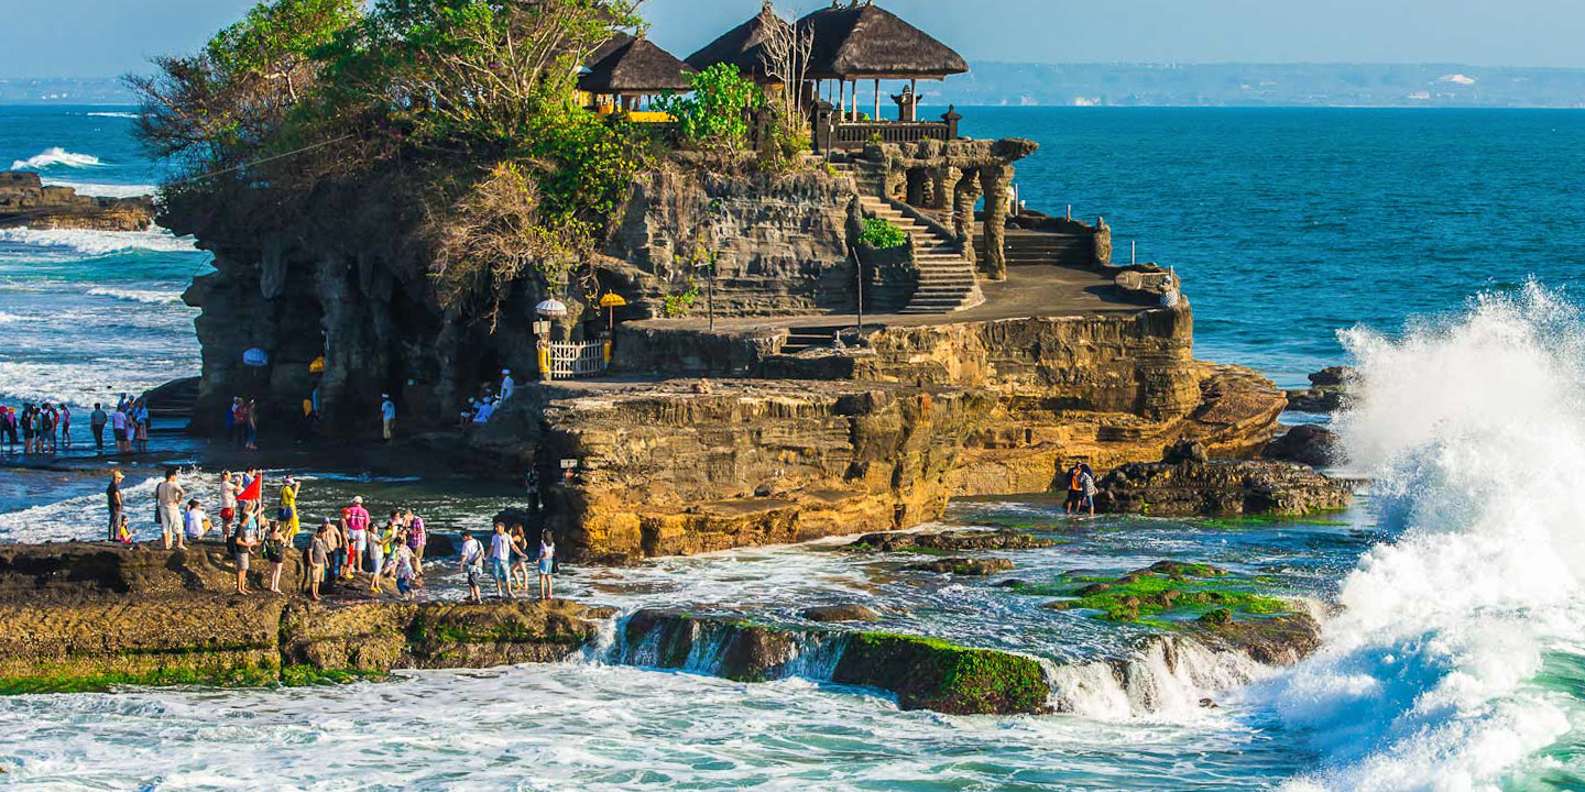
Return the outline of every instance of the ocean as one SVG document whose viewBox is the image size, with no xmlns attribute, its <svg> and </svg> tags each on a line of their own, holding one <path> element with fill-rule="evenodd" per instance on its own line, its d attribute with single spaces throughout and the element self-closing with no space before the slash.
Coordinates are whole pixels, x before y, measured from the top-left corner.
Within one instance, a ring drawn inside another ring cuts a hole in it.
<svg viewBox="0 0 1585 792">
<path fill-rule="evenodd" d="M 1003 719 L 903 712 L 886 696 L 803 677 L 756 685 L 622 665 L 608 643 L 560 664 L 471 672 L 413 672 L 393 681 L 308 690 L 130 690 L 104 695 L 0 697 L 0 765 L 9 784 L 37 788 L 579 788 L 1352 790 L 1585 789 L 1585 618 L 1578 570 L 1585 569 L 1585 403 L 1585 326 L 1577 293 L 1585 273 L 1585 112 L 1511 111 L 962 108 L 967 135 L 1032 137 L 1042 149 L 1018 168 L 1019 195 L 1034 209 L 1108 220 L 1120 262 L 1130 254 L 1177 268 L 1194 308 L 1199 356 L 1253 366 L 1287 387 L 1324 365 L 1353 362 L 1365 375 L 1357 407 L 1336 422 L 1355 468 L 1378 482 L 1351 511 L 1322 520 L 1241 524 L 1108 517 L 1075 526 L 1041 497 L 958 502 L 944 522 L 956 526 L 1014 525 L 1059 539 L 1054 548 L 1010 554 L 1024 576 L 1075 568 L 1122 572 L 1165 557 L 1211 561 L 1329 610 L 1322 649 L 1295 668 L 1275 671 L 1197 655 L 1149 664 L 1152 696 L 1122 691 L 1097 659 L 1126 649 L 1137 634 L 1007 594 L 990 579 L 926 579 L 899 573 L 897 560 L 832 553 L 826 545 L 751 549 L 567 575 L 566 594 L 616 607 L 755 608 L 790 619 L 801 606 L 870 597 L 885 605 L 883 626 L 1029 653 L 1048 663 L 1072 713 Z M 137 233 L 0 231 L 0 401 L 52 398 L 83 405 L 196 372 L 199 354 L 181 290 L 210 263 L 190 242 L 155 229 Z M 110 196 L 145 191 L 161 174 L 133 145 L 126 107 L 0 107 L 0 162 Z M 38 541 L 96 535 L 99 481 L 69 472 L 0 468 L 0 541 Z M 471 525 L 503 505 L 499 491 L 303 470 L 309 515 L 358 492 L 414 503 L 452 525 Z M 134 499 L 148 496 L 150 469 L 133 478 Z M 214 477 L 207 471 L 184 474 L 203 492 Z"/>
</svg>

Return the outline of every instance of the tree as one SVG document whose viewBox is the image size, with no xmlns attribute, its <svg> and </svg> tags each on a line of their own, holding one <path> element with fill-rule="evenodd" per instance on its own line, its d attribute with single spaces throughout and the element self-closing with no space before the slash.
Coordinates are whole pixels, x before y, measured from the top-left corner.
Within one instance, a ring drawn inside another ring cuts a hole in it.
<svg viewBox="0 0 1585 792">
<path fill-rule="evenodd" d="M 656 100 L 656 107 L 676 118 L 681 137 L 687 141 L 710 148 L 740 150 L 748 140 L 750 127 L 750 113 L 763 105 L 764 99 L 759 87 L 743 75 L 735 65 L 718 63 L 688 77 L 692 93 L 681 95 L 665 95 Z"/>
<path fill-rule="evenodd" d="M 137 133 L 142 142 L 157 156 L 199 160 L 207 164 L 228 164 L 244 158 L 268 143 L 280 130 L 305 90 L 315 83 L 323 65 L 315 55 L 361 17 L 362 0 L 273 0 L 256 5 L 241 21 L 219 32 L 200 53 L 191 56 L 156 58 L 157 73 L 151 76 L 130 75 L 123 79 L 139 97 L 142 105 Z"/>
</svg>

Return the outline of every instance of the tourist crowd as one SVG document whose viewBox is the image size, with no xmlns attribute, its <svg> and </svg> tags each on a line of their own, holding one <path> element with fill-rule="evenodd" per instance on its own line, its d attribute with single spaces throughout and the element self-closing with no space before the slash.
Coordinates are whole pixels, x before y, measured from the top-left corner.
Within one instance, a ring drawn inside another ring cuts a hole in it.
<svg viewBox="0 0 1585 792">
<path fill-rule="evenodd" d="M 39 404 L 24 402 L 20 409 L 0 404 L 0 438 L 7 452 L 28 454 L 53 455 L 64 449 L 72 449 L 76 441 L 72 433 L 73 414 L 69 404 L 46 401 Z M 107 427 L 111 431 L 117 453 L 147 452 L 151 418 L 147 402 L 122 393 L 112 411 L 106 411 L 102 403 L 95 403 L 89 417 L 89 426 L 96 451 L 102 452 L 105 448 Z"/>
<path fill-rule="evenodd" d="M 430 541 L 424 520 L 411 509 L 393 509 L 383 523 L 377 524 L 360 496 L 353 498 L 334 518 L 326 516 L 299 550 L 297 539 L 302 530 L 298 499 L 303 484 L 288 474 L 277 489 L 276 508 L 266 509 L 264 473 L 255 467 L 239 475 L 226 470 L 219 475 L 219 507 L 214 519 L 198 498 L 190 496 L 179 481 L 179 469 L 171 467 L 155 487 L 156 517 L 164 549 L 182 549 L 213 534 L 223 541 L 236 571 L 236 594 L 250 594 L 247 577 L 255 553 L 268 563 L 268 591 L 279 594 L 282 571 L 290 552 L 303 552 L 305 593 L 317 602 L 326 591 L 342 585 L 355 585 L 364 576 L 373 595 L 390 591 L 403 600 L 412 599 L 423 578 L 425 551 Z M 459 569 L 467 578 L 470 600 L 480 602 L 486 573 L 494 582 L 497 596 L 511 598 L 528 591 L 532 556 L 542 599 L 551 599 L 556 547 L 550 532 L 542 532 L 537 552 L 532 554 L 524 526 L 496 521 L 488 548 L 464 531 Z M 108 539 L 130 545 L 133 540 L 122 490 L 123 472 L 112 471 L 107 489 Z"/>
</svg>

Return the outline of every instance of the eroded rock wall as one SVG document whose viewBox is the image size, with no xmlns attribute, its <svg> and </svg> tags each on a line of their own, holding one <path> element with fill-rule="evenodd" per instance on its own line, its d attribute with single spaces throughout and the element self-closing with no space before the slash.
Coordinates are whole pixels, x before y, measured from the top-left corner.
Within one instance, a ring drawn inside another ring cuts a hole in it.
<svg viewBox="0 0 1585 792">
<path fill-rule="evenodd" d="M 699 292 L 688 307 L 692 316 L 705 314 L 710 264 L 716 268 L 713 302 L 718 315 L 769 315 L 854 308 L 854 267 L 848 252 L 850 225 L 855 222 L 856 198 L 850 181 L 817 169 L 782 175 L 743 173 L 723 174 L 670 165 L 638 177 L 631 197 L 614 230 L 605 252 L 633 268 L 626 290 L 636 316 L 663 316 L 667 296 L 675 302 L 691 288 Z"/>
</svg>

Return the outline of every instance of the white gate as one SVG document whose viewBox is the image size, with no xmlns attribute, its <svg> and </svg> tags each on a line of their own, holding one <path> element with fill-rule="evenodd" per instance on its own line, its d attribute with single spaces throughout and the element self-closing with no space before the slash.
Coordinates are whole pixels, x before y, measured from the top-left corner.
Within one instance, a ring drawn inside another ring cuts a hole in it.
<svg viewBox="0 0 1585 792">
<path fill-rule="evenodd" d="M 550 347 L 551 379 L 560 380 L 601 374 L 606 368 L 602 341 L 589 341 L 587 342 L 551 342 Z"/>
</svg>

